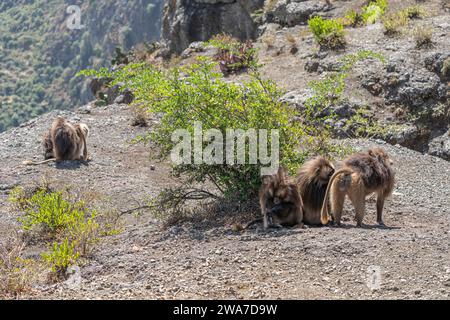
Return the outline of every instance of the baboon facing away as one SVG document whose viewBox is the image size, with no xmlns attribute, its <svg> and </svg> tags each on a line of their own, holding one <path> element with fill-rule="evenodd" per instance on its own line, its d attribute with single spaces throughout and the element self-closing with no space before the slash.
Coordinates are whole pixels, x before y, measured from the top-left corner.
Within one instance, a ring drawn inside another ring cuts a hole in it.
<svg viewBox="0 0 450 320">
<path fill-rule="evenodd" d="M 62 117 L 58 117 L 53 123 L 49 133 L 45 134 L 43 139 L 44 153 L 46 160 L 38 162 L 29 161 L 25 161 L 24 164 L 29 165 L 36 165 L 46 163 L 53 161 L 72 160 L 81 160 L 85 161 L 88 160 L 88 154 L 86 141 L 89 134 L 89 129 L 87 125 L 82 123 L 80 124 L 71 124 Z"/>
<path fill-rule="evenodd" d="M 327 159 L 321 156 L 319 156 L 308 161 L 302 166 L 298 172 L 296 180 L 300 195 L 302 199 L 303 207 L 303 223 L 311 225 L 321 225 L 321 210 L 324 200 L 326 191 L 329 181 L 335 170 L 333 164 Z"/>
<path fill-rule="evenodd" d="M 365 200 L 366 196 L 372 193 L 377 193 L 377 199 L 376 207 L 377 211 L 377 220 L 378 224 L 383 225 L 382 214 L 385 199 L 391 194 L 394 186 L 395 176 L 392 166 L 392 161 L 384 150 L 377 147 L 369 150 L 365 153 L 357 153 L 352 155 L 345 160 L 342 168 L 334 173 L 327 188 L 324 201 L 321 212 L 322 223 L 325 224 L 329 222 L 328 209 L 328 197 L 330 197 L 332 215 L 336 224 L 340 225 L 341 218 L 345 196 L 348 195 L 355 209 L 356 213 L 355 217 L 357 225 L 361 227 L 365 211 Z"/>
</svg>

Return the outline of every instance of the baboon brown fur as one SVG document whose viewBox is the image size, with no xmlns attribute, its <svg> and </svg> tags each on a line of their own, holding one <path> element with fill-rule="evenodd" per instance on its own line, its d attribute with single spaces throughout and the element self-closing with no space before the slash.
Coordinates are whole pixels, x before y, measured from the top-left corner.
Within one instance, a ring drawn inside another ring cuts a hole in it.
<svg viewBox="0 0 450 320">
<path fill-rule="evenodd" d="M 321 225 L 321 210 L 324 200 L 326 191 L 329 181 L 335 170 L 333 165 L 329 160 L 322 156 L 318 156 L 308 161 L 302 166 L 298 172 L 296 180 L 300 195 L 302 199 L 303 207 L 303 223 L 311 225 Z"/>
<path fill-rule="evenodd" d="M 338 226 L 340 223 L 345 196 L 348 195 L 355 209 L 355 219 L 358 226 L 362 226 L 362 223 L 365 211 L 365 200 L 366 196 L 372 193 L 377 193 L 377 199 L 376 207 L 377 211 L 377 220 L 378 224 L 383 225 L 382 213 L 385 199 L 390 196 L 393 190 L 395 181 L 395 174 L 391 166 L 393 163 L 386 152 L 381 148 L 376 147 L 369 150 L 365 153 L 356 153 L 344 160 L 343 167 L 334 173 L 327 188 L 324 201 L 321 212 L 322 223 L 325 224 L 329 222 L 328 207 L 328 198 L 330 194 L 331 209 L 334 221 Z"/>
<path fill-rule="evenodd" d="M 89 129 L 87 125 L 82 123 L 78 124 L 72 124 L 61 117 L 55 119 L 49 132 L 43 137 L 44 155 L 47 159 L 39 162 L 25 161 L 24 164 L 29 165 L 36 165 L 46 163 L 53 161 L 74 160 L 81 160 L 85 161 L 88 160 L 88 153 L 86 140 L 89 133 Z"/>
<path fill-rule="evenodd" d="M 266 229 L 270 226 L 302 226 L 303 214 L 302 205 L 302 201 L 295 183 L 289 180 L 286 173 L 286 170 L 280 167 L 277 173 L 271 176 L 265 176 L 259 193 L 260 208 L 261 208 L 264 229 Z"/>
</svg>

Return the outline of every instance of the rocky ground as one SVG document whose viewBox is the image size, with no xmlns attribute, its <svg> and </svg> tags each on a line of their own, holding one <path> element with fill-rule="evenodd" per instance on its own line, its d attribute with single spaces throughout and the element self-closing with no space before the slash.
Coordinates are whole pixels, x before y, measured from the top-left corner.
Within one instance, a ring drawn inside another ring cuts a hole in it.
<svg viewBox="0 0 450 320">
<path fill-rule="evenodd" d="M 380 228 L 375 223 L 375 200 L 369 199 L 364 228 L 355 228 L 351 206 L 347 202 L 342 228 L 329 227 L 264 231 L 258 228 L 242 232 L 233 231 L 231 225 L 214 223 L 186 223 L 163 229 L 151 215 L 144 211 L 138 216 L 126 216 L 122 217 L 123 229 L 120 234 L 103 238 L 92 258 L 81 266 L 81 282 L 75 285 L 64 282 L 56 284 L 40 284 L 22 298 L 69 299 L 113 299 L 126 298 L 149 299 L 195 298 L 204 299 L 276 298 L 299 299 L 450 299 L 450 163 L 442 159 L 378 141 L 364 140 L 342 140 L 344 144 L 363 150 L 371 146 L 382 145 L 394 158 L 398 181 L 392 197 L 385 205 L 385 222 L 388 227 Z M 64 113 L 69 119 L 85 121 L 92 129 L 89 144 L 92 160 L 87 166 L 68 163 L 26 167 L 21 164 L 22 159 L 40 159 L 41 151 L 39 138 L 46 130 L 56 113 L 47 114 L 20 127 L 0 134 L 0 237 L 17 224 L 17 218 L 7 202 L 7 195 L 14 186 L 32 183 L 46 176 L 54 183 L 77 185 L 109 197 L 109 205 L 122 211 L 136 206 L 135 200 L 142 200 L 176 181 L 168 176 L 167 165 L 150 161 L 151 149 L 140 144 L 129 144 L 131 140 L 148 129 L 130 127 L 131 114 L 125 105 L 113 105 L 106 107 L 85 109 L 77 113 Z M 367 281 L 375 285 L 381 286 L 374 290 L 369 288 Z M 377 270 L 374 281 L 370 274 L 372 269 Z M 29 255 L 37 254 L 30 250 Z"/>
</svg>

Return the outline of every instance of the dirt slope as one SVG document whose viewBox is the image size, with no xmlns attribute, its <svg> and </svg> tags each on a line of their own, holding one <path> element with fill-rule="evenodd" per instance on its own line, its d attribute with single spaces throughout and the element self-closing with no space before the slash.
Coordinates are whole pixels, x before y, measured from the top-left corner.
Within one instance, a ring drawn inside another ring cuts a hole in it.
<svg viewBox="0 0 450 320">
<path fill-rule="evenodd" d="M 94 299 L 135 298 L 221 298 L 225 299 L 246 298 L 340 299 L 385 298 L 413 298 L 450 299 L 450 163 L 444 160 L 380 142 L 378 141 L 343 141 L 359 150 L 381 143 L 395 159 L 398 180 L 393 197 L 386 203 L 385 220 L 387 228 L 380 228 L 375 225 L 375 200 L 369 200 L 365 228 L 355 228 L 350 207 L 347 202 L 343 228 L 325 227 L 264 232 L 256 228 L 245 232 L 232 232 L 230 226 L 201 227 L 189 223 L 162 230 L 147 212 L 136 218 L 129 216 L 124 220 L 124 229 L 121 234 L 105 238 L 90 262 L 81 267 L 81 285 L 74 287 L 65 283 L 37 287 L 29 297 L 34 298 Z M 9 190 L 16 185 L 23 185 L 40 179 L 45 175 L 62 184 L 79 184 L 110 197 L 111 205 L 121 210 L 136 206 L 135 200 L 141 200 L 174 181 L 168 177 L 167 165 L 156 163 L 156 170 L 150 170 L 149 147 L 128 144 L 136 135 L 145 133 L 145 129 L 136 129 L 129 126 L 131 115 L 126 106 L 114 105 L 103 108 L 93 109 L 91 113 L 64 113 L 70 119 L 81 120 L 89 125 L 92 133 L 89 143 L 92 160 L 88 165 L 63 164 L 57 167 L 53 164 L 29 168 L 20 165 L 22 159 L 40 158 L 39 138 L 51 122 L 56 113 L 47 114 L 21 127 L 0 134 L 0 236 L 15 223 L 17 217 L 12 214 L 6 200 Z M 380 268 L 381 288 L 372 292 L 366 285 L 370 265 Z"/>
</svg>

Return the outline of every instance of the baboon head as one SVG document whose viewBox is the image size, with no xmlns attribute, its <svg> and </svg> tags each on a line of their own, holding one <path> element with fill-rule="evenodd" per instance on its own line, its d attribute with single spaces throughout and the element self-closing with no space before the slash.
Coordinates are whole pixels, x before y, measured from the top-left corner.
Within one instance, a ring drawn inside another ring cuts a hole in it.
<svg viewBox="0 0 450 320">
<path fill-rule="evenodd" d="M 263 189 L 267 200 L 268 208 L 270 208 L 283 202 L 293 202 L 292 195 L 294 187 L 295 190 L 295 185 L 288 181 L 286 169 L 280 167 L 277 173 L 271 176 L 264 177 L 263 182 Z"/>
<path fill-rule="evenodd" d="M 316 179 L 324 184 L 327 184 L 332 175 L 334 174 L 335 170 L 331 162 L 327 159 L 323 157 L 317 157 L 315 161 L 314 168 L 314 172 Z"/>
<path fill-rule="evenodd" d="M 83 133 L 86 138 L 88 137 L 90 131 L 88 126 L 86 124 L 82 123 L 81 123 L 77 125 L 79 128 Z"/>
<path fill-rule="evenodd" d="M 369 150 L 368 149 L 368 154 L 372 157 L 376 158 L 379 161 L 391 166 L 394 164 L 393 160 L 391 159 L 384 149 L 377 147 L 375 147 Z"/>
</svg>

